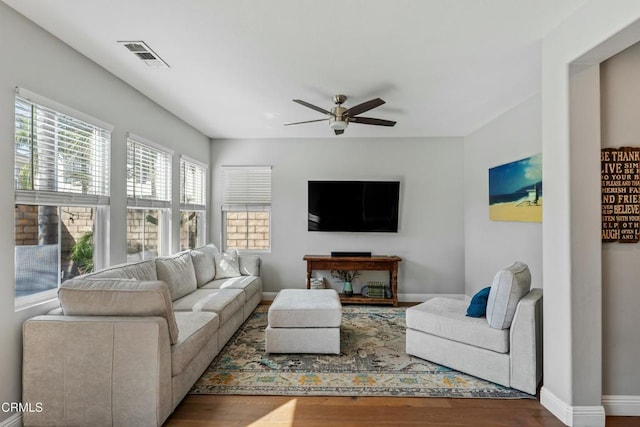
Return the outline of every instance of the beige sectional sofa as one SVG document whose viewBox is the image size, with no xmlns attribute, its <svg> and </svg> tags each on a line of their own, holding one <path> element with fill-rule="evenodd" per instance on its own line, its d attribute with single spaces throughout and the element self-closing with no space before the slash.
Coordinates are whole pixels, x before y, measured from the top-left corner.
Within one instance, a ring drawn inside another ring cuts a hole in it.
<svg viewBox="0 0 640 427">
<path fill-rule="evenodd" d="M 57 312 L 29 319 L 23 326 L 23 402 L 41 402 L 42 412 L 25 412 L 23 419 L 24 426 L 159 426 L 165 421 L 220 350 L 263 298 L 259 256 L 222 254 L 212 244 L 203 247 L 166 257 L 115 266 L 64 282 L 58 293 L 61 307 Z"/>
</svg>

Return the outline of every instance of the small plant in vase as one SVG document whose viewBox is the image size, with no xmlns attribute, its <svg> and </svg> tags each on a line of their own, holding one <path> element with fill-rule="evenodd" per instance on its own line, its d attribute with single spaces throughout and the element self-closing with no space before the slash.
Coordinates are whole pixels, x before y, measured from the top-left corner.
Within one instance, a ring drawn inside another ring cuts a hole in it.
<svg viewBox="0 0 640 427">
<path fill-rule="evenodd" d="M 344 296 L 353 296 L 353 287 L 352 283 L 354 279 L 360 275 L 360 272 L 356 270 L 331 270 L 331 276 L 336 279 L 340 280 L 344 282 L 343 290 Z"/>
</svg>

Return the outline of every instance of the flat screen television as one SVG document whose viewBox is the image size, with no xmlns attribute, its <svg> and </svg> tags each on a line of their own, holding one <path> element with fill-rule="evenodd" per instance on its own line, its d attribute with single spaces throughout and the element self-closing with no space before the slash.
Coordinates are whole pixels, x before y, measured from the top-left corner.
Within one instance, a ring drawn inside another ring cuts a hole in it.
<svg viewBox="0 0 640 427">
<path fill-rule="evenodd" d="M 337 231 L 360 232 L 398 232 L 399 193 L 400 183 L 396 181 L 308 181 L 308 231 Z"/>
</svg>

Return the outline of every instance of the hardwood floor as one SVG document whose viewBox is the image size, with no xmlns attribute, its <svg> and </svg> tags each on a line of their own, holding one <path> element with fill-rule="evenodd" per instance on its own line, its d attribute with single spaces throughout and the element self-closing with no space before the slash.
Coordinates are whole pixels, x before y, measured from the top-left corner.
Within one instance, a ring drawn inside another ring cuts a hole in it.
<svg viewBox="0 0 640 427">
<path fill-rule="evenodd" d="M 164 427 L 319 427 L 329 426 L 352 427 L 358 426 L 377 427 L 416 426 L 439 427 L 564 427 L 563 423 L 558 420 L 536 400 L 463 399 L 424 398 L 340 397 L 235 396 L 188 395 L 164 425 Z M 640 425 L 640 417 L 607 417 L 607 427 L 628 427 Z"/>
<path fill-rule="evenodd" d="M 358 398 L 344 397 L 243 396 L 187 395 L 162 427 L 324 427 L 329 426 L 352 427 L 390 427 L 411 426 L 434 427 L 561 427 L 565 426 L 536 400 L 413 398 L 362 397 Z M 606 427 L 640 427 L 640 417 L 606 417 Z M 410 306 L 416 303 L 399 303 L 400 306 Z M 267 306 L 271 301 L 263 301 Z"/>
</svg>

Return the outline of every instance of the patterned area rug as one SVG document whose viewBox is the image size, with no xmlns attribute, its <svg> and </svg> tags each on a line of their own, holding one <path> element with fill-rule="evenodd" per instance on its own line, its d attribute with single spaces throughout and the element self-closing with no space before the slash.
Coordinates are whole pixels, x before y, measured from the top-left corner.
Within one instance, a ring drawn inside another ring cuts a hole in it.
<svg viewBox="0 0 640 427">
<path fill-rule="evenodd" d="M 405 354 L 405 309 L 369 306 L 343 306 L 343 315 L 341 328 L 341 355 L 289 354 L 264 354 L 264 331 L 266 327 L 268 306 L 259 306 L 256 310 L 230 340 L 190 391 L 191 394 L 285 395 L 356 396 L 396 396 L 517 399 L 535 397 L 516 390 L 500 386 L 409 355 Z"/>
</svg>

